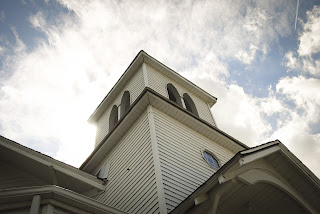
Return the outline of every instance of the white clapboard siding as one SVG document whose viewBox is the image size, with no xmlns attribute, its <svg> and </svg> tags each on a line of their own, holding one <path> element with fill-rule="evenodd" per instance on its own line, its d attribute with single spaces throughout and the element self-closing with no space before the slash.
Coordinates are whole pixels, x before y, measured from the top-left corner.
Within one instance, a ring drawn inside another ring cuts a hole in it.
<svg viewBox="0 0 320 214">
<path fill-rule="evenodd" d="M 3 162 L 0 162 L 0 171 L 3 173 L 0 173 L 0 189 L 4 189 L 21 187 L 36 186 L 44 185 L 44 182 L 42 182 L 38 179 L 32 175 L 26 172 L 21 169 L 14 166 L 15 165 L 10 165 Z"/>
<path fill-rule="evenodd" d="M 180 95 L 180 97 L 182 97 L 184 93 L 188 93 L 189 95 L 192 99 L 193 100 L 198 112 L 200 118 L 204 120 L 213 125 L 216 125 L 209 107 L 208 106 L 206 102 L 205 102 L 197 96 L 196 96 L 191 92 L 187 90 L 181 85 L 175 82 L 161 73 L 156 70 L 152 67 L 148 65 L 146 67 L 147 71 L 149 87 L 157 92 L 162 95 L 168 98 L 167 85 L 168 83 L 172 83 L 178 91 Z"/>
<path fill-rule="evenodd" d="M 142 69 L 141 67 L 134 75 L 132 78 L 118 95 L 114 100 L 106 109 L 97 122 L 96 141 L 96 146 L 100 143 L 103 138 L 108 134 L 109 130 L 109 119 L 112 107 L 115 105 L 119 106 L 120 105 L 122 96 L 125 91 L 129 91 L 130 95 L 130 105 L 135 101 L 144 89 L 145 87 Z"/>
<path fill-rule="evenodd" d="M 229 160 L 234 156 L 234 153 L 219 145 L 213 141 L 205 137 L 181 123 L 160 111 L 154 108 L 154 114 L 156 133 L 156 137 L 158 145 L 160 158 L 160 164 L 165 193 L 166 202 L 168 213 L 216 172 L 216 169 L 209 166 L 202 156 L 201 152 L 205 149 L 213 153 L 218 159 L 221 165 L 225 164 Z"/>
<path fill-rule="evenodd" d="M 136 123 L 116 145 L 102 164 L 110 163 L 110 169 L 105 193 L 96 197 L 96 199 L 105 204 L 129 213 L 159 213 L 159 208 L 157 194 L 157 190 L 153 160 L 150 132 L 147 112 L 144 112 Z"/>
</svg>

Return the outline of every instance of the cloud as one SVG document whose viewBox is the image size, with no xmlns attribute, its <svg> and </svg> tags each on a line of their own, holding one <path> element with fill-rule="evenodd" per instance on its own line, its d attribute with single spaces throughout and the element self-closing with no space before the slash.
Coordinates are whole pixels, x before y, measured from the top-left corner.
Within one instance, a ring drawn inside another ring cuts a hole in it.
<svg viewBox="0 0 320 214">
<path fill-rule="evenodd" d="M 42 31 L 45 31 L 46 25 L 46 21 L 43 13 L 41 11 L 39 12 L 35 13 L 37 14 L 32 15 L 29 17 L 29 21 L 32 25 L 35 28 Z"/>
<path fill-rule="evenodd" d="M 0 22 L 4 22 L 6 19 L 6 15 L 4 11 L 0 11 Z"/>
<path fill-rule="evenodd" d="M 34 141 L 39 141 L 43 146 L 39 146 L 40 152 L 55 151 L 49 154 L 63 161 L 78 166 L 88 156 L 94 145 L 94 128 L 86 124 L 86 120 L 125 70 L 139 50 L 143 49 L 154 57 L 183 75 L 218 98 L 218 102 L 212 109 L 220 128 L 238 139 L 251 146 L 266 142 L 267 139 L 277 137 L 296 152 L 302 145 L 304 135 L 310 140 L 310 145 L 316 146 L 318 135 L 311 135 L 309 124 L 316 121 L 318 117 L 312 118 L 311 114 L 317 114 L 318 98 L 312 97 L 312 91 L 318 89 L 318 79 L 300 76 L 295 78 L 282 78 L 274 88 L 270 87 L 268 97 L 259 98 L 246 94 L 245 89 L 234 82 L 230 83 L 229 62 L 235 61 L 246 66 L 267 56 L 272 46 L 291 33 L 290 16 L 294 17 L 296 3 L 285 1 L 231 2 L 227 1 L 183 1 L 179 3 L 135 1 L 72 1 L 60 0 L 62 4 L 72 12 L 61 15 L 56 22 L 50 22 L 44 11 L 39 11 L 27 18 L 34 28 L 46 34 L 46 41 L 39 40 L 36 47 L 29 52 L 13 26 L 16 42 L 14 55 L 9 56 L 12 60 L 6 63 L 5 71 L 12 72 L 10 78 L 2 79 L 0 93 L 0 117 L 1 131 L 4 135 L 27 145 L 34 145 Z M 287 52 L 288 68 L 305 67 L 296 52 Z M 314 149 L 313 158 L 303 159 L 312 165 L 318 152 Z M 290 138 L 285 135 L 289 133 L 293 133 Z"/>
<path fill-rule="evenodd" d="M 298 52 L 300 56 L 309 56 L 315 53 L 320 52 L 320 7 L 318 6 L 314 6 L 313 10 L 307 12 L 307 22 L 303 24 L 303 31 L 301 34 L 299 39 L 300 41 Z"/>
<path fill-rule="evenodd" d="M 287 99 L 292 100 L 295 104 L 297 109 L 301 110 L 303 115 L 306 116 L 308 121 L 316 121 L 320 120 L 320 96 L 318 93 L 314 93 L 320 89 L 320 79 L 310 78 L 306 78 L 302 76 L 297 77 L 293 77 L 291 78 L 287 77 L 280 80 L 276 87 L 278 92 L 286 96 Z"/>
<path fill-rule="evenodd" d="M 320 10 L 319 6 L 314 6 L 312 10 L 307 12 L 307 19 L 305 23 L 302 22 L 302 28 L 298 38 L 300 42 L 297 51 L 290 51 L 285 54 L 284 61 L 289 71 L 293 70 L 297 72 L 299 76 L 287 77 L 281 79 L 276 86 L 276 90 L 277 94 L 281 95 L 281 99 L 289 104 L 285 106 L 288 110 L 289 115 L 286 121 L 279 123 L 279 128 L 272 133 L 271 138 L 277 138 L 287 142 L 287 144 L 298 157 L 319 176 L 320 172 L 318 165 L 320 154 L 320 135 L 319 130 L 313 127 L 317 127 L 320 121 L 320 96 L 318 92 L 320 89 L 320 60 L 318 56 L 320 49 Z"/>
<path fill-rule="evenodd" d="M 306 72 L 318 77 L 320 76 L 320 60 L 319 56 L 320 50 L 320 6 L 314 6 L 312 10 L 307 12 L 307 20 L 304 24 L 302 21 L 302 30 L 299 35 L 299 42 L 300 40 L 299 46 L 297 52 L 289 51 L 291 52 L 286 53 L 285 58 L 285 65 L 288 67 L 289 71 L 294 70 L 300 72 Z"/>
<path fill-rule="evenodd" d="M 12 33 L 14 34 L 15 39 L 16 43 L 14 47 L 14 51 L 17 55 L 19 54 L 23 54 L 26 50 L 26 46 L 22 40 L 20 38 L 17 32 L 15 27 L 13 26 L 11 26 Z"/>
</svg>

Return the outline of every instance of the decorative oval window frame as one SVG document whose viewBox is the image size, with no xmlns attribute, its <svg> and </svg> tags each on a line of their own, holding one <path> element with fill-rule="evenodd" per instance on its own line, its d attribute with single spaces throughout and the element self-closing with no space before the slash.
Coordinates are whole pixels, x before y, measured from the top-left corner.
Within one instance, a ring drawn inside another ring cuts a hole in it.
<svg viewBox="0 0 320 214">
<path fill-rule="evenodd" d="M 221 164 L 219 159 L 218 159 L 216 155 L 215 155 L 210 151 L 207 149 L 202 149 L 201 152 L 202 157 L 208 165 L 212 168 L 217 170 L 221 168 Z M 218 168 L 214 166 L 211 165 L 209 161 L 205 158 L 204 153 L 205 152 L 211 155 L 216 161 L 218 165 Z"/>
</svg>

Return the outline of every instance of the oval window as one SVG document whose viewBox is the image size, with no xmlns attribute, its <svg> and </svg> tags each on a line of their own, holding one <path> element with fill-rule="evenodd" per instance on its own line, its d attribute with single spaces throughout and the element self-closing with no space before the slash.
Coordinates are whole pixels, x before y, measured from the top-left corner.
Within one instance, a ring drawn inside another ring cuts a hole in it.
<svg viewBox="0 0 320 214">
<path fill-rule="evenodd" d="M 207 161 L 209 165 L 213 167 L 218 169 L 219 168 L 219 164 L 218 162 L 212 154 L 206 151 L 203 151 L 203 156 L 206 161 Z"/>
</svg>

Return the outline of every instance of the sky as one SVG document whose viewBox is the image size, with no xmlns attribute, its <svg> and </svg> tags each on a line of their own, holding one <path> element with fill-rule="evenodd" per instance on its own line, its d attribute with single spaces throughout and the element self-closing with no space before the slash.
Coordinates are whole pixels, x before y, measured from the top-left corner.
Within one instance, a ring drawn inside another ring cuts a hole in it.
<svg viewBox="0 0 320 214">
<path fill-rule="evenodd" d="M 230 1 L 226 0 L 170 1 L 132 1 L 110 0 L 92 1 L 70 0 L 1 0 L 0 5 L 0 135 L 57 159 L 77 167 L 85 160 L 94 149 L 95 127 L 87 122 L 88 118 L 120 77 L 141 49 L 216 97 L 218 101 L 211 109 L 219 128 L 249 146 L 254 146 L 278 139 L 320 178 L 320 0 L 306 0 Z"/>
</svg>

